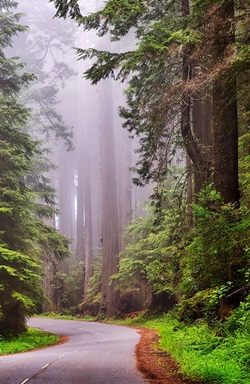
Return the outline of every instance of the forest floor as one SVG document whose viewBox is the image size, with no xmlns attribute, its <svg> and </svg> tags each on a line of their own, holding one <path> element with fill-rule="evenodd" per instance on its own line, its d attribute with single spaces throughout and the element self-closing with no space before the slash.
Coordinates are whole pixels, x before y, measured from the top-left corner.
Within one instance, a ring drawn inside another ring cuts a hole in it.
<svg viewBox="0 0 250 384">
<path fill-rule="evenodd" d="M 143 373 L 144 377 L 148 379 L 152 384 L 197 384 L 197 381 L 193 381 L 185 376 L 179 372 L 179 368 L 177 363 L 173 359 L 173 358 L 164 351 L 159 348 L 159 337 L 157 331 L 151 329 L 143 328 L 139 328 L 139 332 L 141 336 L 140 341 L 136 348 L 137 365 L 139 370 Z"/>
</svg>

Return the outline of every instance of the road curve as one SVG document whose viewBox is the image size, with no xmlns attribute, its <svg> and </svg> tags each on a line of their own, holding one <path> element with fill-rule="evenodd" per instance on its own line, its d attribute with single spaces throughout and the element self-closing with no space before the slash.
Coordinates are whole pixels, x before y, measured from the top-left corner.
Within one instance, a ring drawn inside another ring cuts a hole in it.
<svg viewBox="0 0 250 384">
<path fill-rule="evenodd" d="M 40 328 L 63 336 L 67 336 L 71 339 L 66 343 L 52 347 L 29 352 L 5 356 L 0 356 L 0 383 L 3 384 L 53 384 L 144 384 L 148 383 L 136 369 L 134 351 L 135 345 L 139 340 L 139 336 L 135 330 L 130 328 L 107 324 L 66 320 L 61 320 L 38 318 L 29 319 L 28 325 L 35 328 Z"/>
</svg>

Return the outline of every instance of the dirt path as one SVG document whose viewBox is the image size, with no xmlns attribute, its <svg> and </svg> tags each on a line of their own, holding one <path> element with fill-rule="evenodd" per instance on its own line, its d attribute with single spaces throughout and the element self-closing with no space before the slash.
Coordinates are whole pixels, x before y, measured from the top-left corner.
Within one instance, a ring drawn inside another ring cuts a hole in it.
<svg viewBox="0 0 250 384">
<path fill-rule="evenodd" d="M 159 337 L 157 331 L 145 328 L 139 328 L 139 333 L 141 334 L 141 338 L 139 343 L 136 348 L 137 364 L 138 368 L 143 374 L 153 384 L 197 384 L 197 382 L 192 381 L 178 372 L 178 366 L 174 360 L 166 353 L 157 346 L 159 341 Z"/>
</svg>

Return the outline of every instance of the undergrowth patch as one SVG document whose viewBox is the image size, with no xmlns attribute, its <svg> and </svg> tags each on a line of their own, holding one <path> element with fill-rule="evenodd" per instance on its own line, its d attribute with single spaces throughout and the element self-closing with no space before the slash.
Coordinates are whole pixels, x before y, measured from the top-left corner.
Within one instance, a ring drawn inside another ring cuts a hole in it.
<svg viewBox="0 0 250 384">
<path fill-rule="evenodd" d="M 193 379 L 202 380 L 206 383 L 229 384 L 250 384 L 250 379 L 249 375 L 250 369 L 250 313 L 244 312 L 244 323 L 242 318 L 235 320 L 235 326 L 234 330 L 230 329 L 232 326 L 233 318 L 229 319 L 226 323 L 217 325 L 217 327 L 210 327 L 202 321 L 190 326 L 181 323 L 169 315 L 154 319 L 136 323 L 136 324 L 158 330 L 160 337 L 160 348 L 170 353 L 180 366 L 180 371 Z M 134 322 L 129 319 L 131 325 Z M 234 317 L 238 317 L 235 313 Z"/>
<path fill-rule="evenodd" d="M 27 351 L 38 348 L 44 347 L 55 344 L 60 340 L 60 336 L 46 332 L 34 329 L 29 328 L 26 332 L 16 337 L 9 338 L 5 339 L 0 337 L 0 355 L 4 355 Z"/>
</svg>

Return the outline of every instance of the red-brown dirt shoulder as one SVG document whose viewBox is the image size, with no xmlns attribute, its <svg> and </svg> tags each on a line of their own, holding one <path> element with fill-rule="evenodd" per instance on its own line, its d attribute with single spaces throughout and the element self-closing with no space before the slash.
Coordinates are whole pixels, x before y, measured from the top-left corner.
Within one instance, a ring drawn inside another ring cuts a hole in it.
<svg viewBox="0 0 250 384">
<path fill-rule="evenodd" d="M 159 348 L 159 337 L 157 331 L 151 329 L 143 328 L 137 328 L 141 336 L 140 341 L 136 347 L 137 366 L 139 370 L 143 373 L 144 377 L 148 379 L 152 384 L 199 384 L 191 380 L 180 373 L 178 364 L 174 360 L 173 358 L 164 351 Z"/>
</svg>

